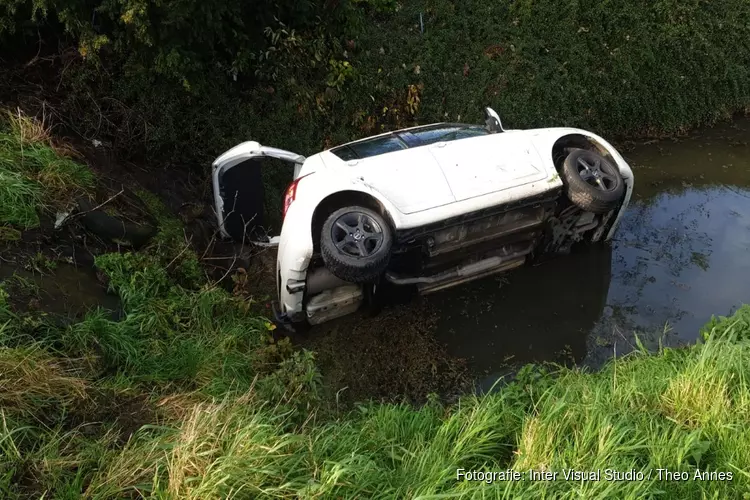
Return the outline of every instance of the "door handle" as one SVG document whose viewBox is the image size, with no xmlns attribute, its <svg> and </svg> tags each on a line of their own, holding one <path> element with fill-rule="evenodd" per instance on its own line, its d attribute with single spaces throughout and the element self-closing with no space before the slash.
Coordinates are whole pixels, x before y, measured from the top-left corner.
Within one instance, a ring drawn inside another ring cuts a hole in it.
<svg viewBox="0 0 750 500">
<path fill-rule="evenodd" d="M 358 164 L 359 162 L 359 160 L 351 160 L 347 162 L 348 167 L 349 166 L 354 166 Z"/>
<path fill-rule="evenodd" d="M 445 142 L 436 142 L 434 146 L 438 148 L 442 148 L 446 146 L 448 144 Z"/>
</svg>

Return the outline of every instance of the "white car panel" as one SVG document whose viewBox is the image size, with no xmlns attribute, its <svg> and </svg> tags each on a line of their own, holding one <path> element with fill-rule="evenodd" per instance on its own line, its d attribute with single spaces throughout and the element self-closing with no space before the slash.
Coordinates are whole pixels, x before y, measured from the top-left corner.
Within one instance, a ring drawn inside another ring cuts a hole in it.
<svg viewBox="0 0 750 500">
<path fill-rule="evenodd" d="M 415 147 L 358 160 L 346 161 L 343 169 L 348 170 L 345 174 L 361 181 L 372 189 L 377 191 L 390 201 L 401 213 L 410 214 L 453 203 L 455 199 L 438 163 L 430 153 L 428 147 Z"/>
<path fill-rule="evenodd" d="M 517 187 L 544 179 L 547 175 L 540 158 L 527 136 L 517 133 L 498 133 L 447 142 L 440 142 L 428 147 L 440 165 L 456 200 L 460 201 L 494 192 Z"/>
</svg>

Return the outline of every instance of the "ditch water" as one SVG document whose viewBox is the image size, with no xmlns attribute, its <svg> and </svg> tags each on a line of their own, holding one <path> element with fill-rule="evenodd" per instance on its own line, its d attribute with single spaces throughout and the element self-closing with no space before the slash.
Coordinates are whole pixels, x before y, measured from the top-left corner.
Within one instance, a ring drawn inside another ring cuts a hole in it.
<svg viewBox="0 0 750 500">
<path fill-rule="evenodd" d="M 534 267 L 521 268 L 502 278 L 490 278 L 430 296 L 425 299 L 440 312 L 435 330 L 438 340 L 447 346 L 449 354 L 466 359 L 471 373 L 487 388 L 512 364 L 543 361 L 574 362 L 595 368 L 613 356 L 634 350 L 637 336 L 646 347 L 676 346 L 696 341 L 701 327 L 714 315 L 728 315 L 743 303 L 750 303 L 750 119 L 741 120 L 700 131 L 680 139 L 636 145 L 621 151 L 636 172 L 635 193 L 611 245 L 602 245 Z"/>
</svg>

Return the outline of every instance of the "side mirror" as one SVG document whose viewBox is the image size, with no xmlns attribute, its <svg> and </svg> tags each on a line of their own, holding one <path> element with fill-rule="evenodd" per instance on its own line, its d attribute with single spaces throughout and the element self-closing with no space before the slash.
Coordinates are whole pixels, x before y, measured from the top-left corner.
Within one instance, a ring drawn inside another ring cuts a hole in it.
<svg viewBox="0 0 750 500">
<path fill-rule="evenodd" d="M 500 118 L 498 114 L 490 107 L 487 107 L 484 109 L 485 125 L 487 129 L 490 133 L 504 132 Z"/>
</svg>

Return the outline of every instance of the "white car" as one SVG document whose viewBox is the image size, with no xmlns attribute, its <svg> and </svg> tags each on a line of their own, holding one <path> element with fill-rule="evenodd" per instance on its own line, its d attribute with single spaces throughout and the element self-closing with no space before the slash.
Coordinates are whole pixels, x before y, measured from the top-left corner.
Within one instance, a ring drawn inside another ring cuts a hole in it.
<svg viewBox="0 0 750 500">
<path fill-rule="evenodd" d="M 338 146 L 306 158 L 297 154 L 245 141 L 216 158 L 212 171 L 216 213 L 221 234 L 226 238 L 250 239 L 260 244 L 278 246 L 276 320 L 288 325 L 318 324 L 354 311 L 363 305 L 373 308 L 387 286 L 411 285 L 424 294 L 515 268 L 547 254 L 567 253 L 575 242 L 601 242 L 611 238 L 632 194 L 634 174 L 622 156 L 604 139 L 588 131 L 572 128 L 549 128 L 526 130 L 504 130 L 497 114 L 490 108 L 485 108 L 485 126 L 442 123 L 390 132 Z M 268 210 L 264 203 L 262 175 L 279 174 L 277 164 L 287 165 L 294 178 L 284 194 L 281 236 L 268 234 Z"/>
</svg>

